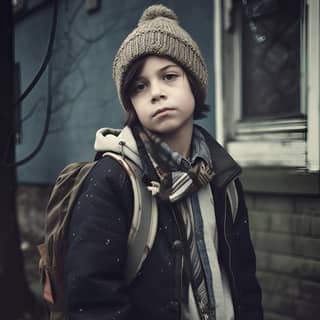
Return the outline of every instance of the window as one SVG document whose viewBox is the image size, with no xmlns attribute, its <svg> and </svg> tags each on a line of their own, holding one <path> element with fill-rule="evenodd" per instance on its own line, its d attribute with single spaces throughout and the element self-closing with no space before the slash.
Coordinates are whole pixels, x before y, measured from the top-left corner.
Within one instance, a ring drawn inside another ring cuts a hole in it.
<svg viewBox="0 0 320 320">
<path fill-rule="evenodd" d="M 320 41 L 319 37 L 320 15 L 320 5 L 318 0 L 301 0 L 263 1 L 259 0 L 243 1 L 220 0 L 215 2 L 215 18 L 214 22 L 215 36 L 215 62 L 216 124 L 218 141 L 226 146 L 235 159 L 244 167 L 271 167 L 300 168 L 311 172 L 320 170 L 320 134 L 319 130 L 320 110 L 319 88 L 320 84 Z"/>
</svg>

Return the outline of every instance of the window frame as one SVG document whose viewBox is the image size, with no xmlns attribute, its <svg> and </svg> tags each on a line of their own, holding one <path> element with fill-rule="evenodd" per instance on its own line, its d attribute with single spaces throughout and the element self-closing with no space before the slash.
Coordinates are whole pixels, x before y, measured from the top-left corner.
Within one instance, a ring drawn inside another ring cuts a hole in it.
<svg viewBox="0 0 320 320">
<path fill-rule="evenodd" d="M 261 166 L 266 167 L 298 168 L 311 172 L 316 172 L 320 170 L 320 98 L 318 89 L 320 85 L 320 40 L 318 35 L 320 27 L 320 5 L 318 0 L 304 0 L 304 11 L 301 30 L 301 96 L 300 107 L 301 111 L 307 114 L 306 119 L 275 120 L 259 122 L 241 122 L 241 52 L 241 23 L 236 18 L 237 25 L 233 32 L 227 34 L 225 30 L 230 22 L 228 18 L 232 9 L 230 0 L 214 1 L 214 10 L 215 94 L 216 120 L 216 136 L 218 141 L 223 144 L 239 163 L 246 168 Z M 227 58 L 228 64 L 224 63 Z"/>
</svg>

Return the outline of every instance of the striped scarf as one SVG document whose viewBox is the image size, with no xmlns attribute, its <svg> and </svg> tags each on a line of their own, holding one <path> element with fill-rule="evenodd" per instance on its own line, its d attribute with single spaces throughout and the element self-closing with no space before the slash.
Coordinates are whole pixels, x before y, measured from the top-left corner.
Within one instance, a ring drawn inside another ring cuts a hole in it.
<svg viewBox="0 0 320 320">
<path fill-rule="evenodd" d="M 169 146 L 156 135 L 140 127 L 138 133 L 145 147 L 147 153 L 156 171 L 160 181 L 160 185 L 156 195 L 162 200 L 172 202 L 180 215 L 179 219 L 183 225 L 185 232 L 185 240 L 189 249 L 188 258 L 190 262 L 191 272 L 191 283 L 194 293 L 200 316 L 204 320 L 209 319 L 210 308 L 208 300 L 208 294 L 202 265 L 196 243 L 196 236 L 194 230 L 192 202 L 194 197 L 191 195 L 210 182 L 214 175 L 210 153 L 204 138 L 198 128 L 194 127 L 191 148 L 191 157 L 190 161 L 181 156 L 178 152 L 171 150 Z"/>
<path fill-rule="evenodd" d="M 191 162 L 187 160 L 177 152 L 172 150 L 169 146 L 156 135 L 140 127 L 138 129 L 138 133 L 144 145 L 148 155 L 157 173 L 160 180 L 160 188 L 158 196 L 162 200 L 172 202 L 185 198 L 192 193 L 198 190 L 209 183 L 214 175 L 212 168 L 210 154 L 203 136 L 199 130 L 195 127 L 194 128 L 191 149 L 193 154 L 198 156 L 191 158 Z"/>
</svg>

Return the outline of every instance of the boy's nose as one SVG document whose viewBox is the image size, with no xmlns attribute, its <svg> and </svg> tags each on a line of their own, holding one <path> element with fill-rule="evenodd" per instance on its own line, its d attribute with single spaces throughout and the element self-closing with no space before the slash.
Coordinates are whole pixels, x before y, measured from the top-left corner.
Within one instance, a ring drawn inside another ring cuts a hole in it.
<svg viewBox="0 0 320 320">
<path fill-rule="evenodd" d="M 164 92 L 161 87 L 161 85 L 157 84 L 152 84 L 151 87 L 151 102 L 154 103 L 161 99 L 161 98 L 165 98 L 166 96 Z"/>
</svg>

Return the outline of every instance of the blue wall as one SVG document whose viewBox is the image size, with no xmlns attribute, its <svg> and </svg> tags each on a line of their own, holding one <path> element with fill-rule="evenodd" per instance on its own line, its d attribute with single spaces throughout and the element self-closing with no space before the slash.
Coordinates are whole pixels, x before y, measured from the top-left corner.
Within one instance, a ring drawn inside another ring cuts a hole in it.
<svg viewBox="0 0 320 320">
<path fill-rule="evenodd" d="M 53 183 L 58 172 L 69 162 L 91 160 L 94 154 L 93 145 L 96 130 L 101 127 L 122 127 L 124 115 L 117 98 L 115 87 L 111 75 L 111 71 L 113 58 L 122 41 L 135 26 L 144 9 L 148 6 L 157 2 L 144 0 L 102 1 L 101 9 L 93 14 L 86 14 L 83 0 L 61 0 L 60 4 L 54 54 L 52 61 L 53 71 L 52 91 L 53 95 L 53 107 L 49 133 L 42 149 L 31 161 L 18 168 L 18 181 L 26 183 Z M 208 118 L 199 122 L 214 134 L 213 90 L 213 2 L 209 0 L 195 1 L 189 0 L 161 1 L 175 11 L 181 24 L 199 44 L 209 70 L 209 93 L 207 101 L 211 107 Z M 15 27 L 15 59 L 21 64 L 22 90 L 30 83 L 39 67 L 45 54 L 50 30 L 52 9 L 50 6 L 17 23 Z M 16 147 L 17 160 L 23 158 L 33 150 L 41 136 L 44 124 L 47 95 L 47 73 L 42 79 L 30 95 L 24 101 L 22 107 L 23 127 L 23 142 Z"/>
</svg>

